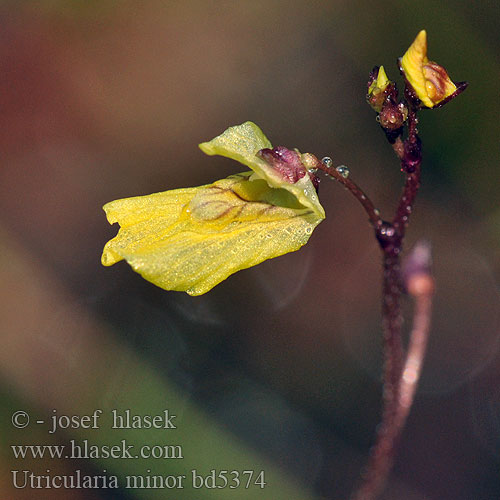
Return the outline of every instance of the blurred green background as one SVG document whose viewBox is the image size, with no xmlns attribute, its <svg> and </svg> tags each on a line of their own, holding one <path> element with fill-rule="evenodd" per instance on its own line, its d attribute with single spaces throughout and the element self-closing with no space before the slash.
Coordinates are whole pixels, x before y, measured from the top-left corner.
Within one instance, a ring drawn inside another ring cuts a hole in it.
<svg viewBox="0 0 500 500">
<path fill-rule="evenodd" d="M 12 499 L 155 499 L 344 499 L 353 489 L 368 455 L 379 416 L 381 395 L 380 254 L 361 209 L 340 186 L 323 182 L 319 191 L 327 216 L 304 249 L 234 275 L 206 295 L 197 298 L 157 289 L 122 264 L 106 269 L 99 264 L 103 245 L 118 229 L 107 224 L 101 205 L 114 199 L 212 182 L 243 169 L 227 159 L 205 157 L 196 145 L 248 119 L 259 124 L 273 144 L 299 148 L 350 166 L 351 174 L 389 218 L 403 183 L 397 162 L 365 100 L 367 75 L 373 66 L 383 64 L 391 78 L 399 82 L 396 62 L 422 27 L 428 30 L 430 58 L 445 66 L 454 81 L 469 80 L 469 90 L 441 110 L 421 112 L 419 128 L 425 150 L 422 189 L 409 230 L 407 248 L 422 237 L 432 241 L 437 289 L 429 351 L 416 400 L 383 499 L 483 500 L 500 498 L 500 354 L 498 273 L 500 221 L 498 188 L 500 75 L 499 1 L 213 1 L 49 1 L 37 2 L 3 1 L 0 5 L 0 258 L 0 399 L 2 407 L 0 497 Z M 11 470 L 30 470 L 43 475 L 48 468 L 52 473 L 129 474 L 189 475 L 190 470 L 266 470 L 266 488 L 156 490 L 148 489 L 95 490 L 13 489 Z M 183 445 L 183 460 L 13 460 L 11 444 L 66 444 L 73 438 L 79 442 Z M 52 414 L 89 415 L 98 407 L 107 415 L 112 408 L 153 415 L 168 409 L 178 417 L 176 430 L 111 430 L 104 416 L 99 429 L 70 429 L 51 434 L 36 419 L 48 420 Z M 10 417 L 17 410 L 29 411 L 32 423 L 23 430 L 13 428 Z"/>
</svg>

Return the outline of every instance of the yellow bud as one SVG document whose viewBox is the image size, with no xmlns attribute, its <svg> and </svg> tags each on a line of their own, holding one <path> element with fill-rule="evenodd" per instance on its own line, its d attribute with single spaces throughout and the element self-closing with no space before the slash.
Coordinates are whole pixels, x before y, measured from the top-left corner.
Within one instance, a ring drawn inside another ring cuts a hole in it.
<svg viewBox="0 0 500 500">
<path fill-rule="evenodd" d="M 427 38 L 426 31 L 422 30 L 417 36 L 412 44 L 401 59 L 401 66 L 404 72 L 405 77 L 414 90 L 418 97 L 426 107 L 431 108 L 438 104 L 457 90 L 456 86 L 452 81 L 443 67 L 434 62 L 429 60 L 427 56 Z"/>
<path fill-rule="evenodd" d="M 379 91 L 384 91 L 386 88 L 389 82 L 389 80 L 386 74 L 383 66 L 380 66 L 377 77 L 370 86 L 368 90 L 369 93 L 373 92 L 375 89 L 379 89 Z"/>
<path fill-rule="evenodd" d="M 377 67 L 373 69 L 377 72 L 377 77 L 369 84 L 367 96 L 367 100 L 370 105 L 375 111 L 380 112 L 387 96 L 387 92 L 386 91 L 389 84 L 391 83 L 388 78 L 386 74 L 383 66 L 380 66 L 377 71 Z M 373 71 L 371 75 L 373 79 Z"/>
</svg>

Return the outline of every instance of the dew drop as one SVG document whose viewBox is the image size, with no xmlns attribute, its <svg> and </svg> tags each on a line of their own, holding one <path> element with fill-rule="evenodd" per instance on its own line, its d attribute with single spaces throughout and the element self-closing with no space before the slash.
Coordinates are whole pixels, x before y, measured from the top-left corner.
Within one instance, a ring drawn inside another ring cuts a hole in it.
<svg viewBox="0 0 500 500">
<path fill-rule="evenodd" d="M 379 122 L 380 122 L 380 117 L 378 114 L 376 117 L 376 121 Z"/>
<path fill-rule="evenodd" d="M 343 165 L 336 167 L 337 172 L 343 177 L 346 178 L 349 176 L 350 172 L 349 168 Z"/>
<path fill-rule="evenodd" d="M 273 235 L 271 233 L 267 233 L 266 236 L 266 238 L 271 239 Z"/>
<path fill-rule="evenodd" d="M 307 227 L 305 230 L 306 234 L 310 234 L 312 233 L 312 229 L 311 227 Z"/>
<path fill-rule="evenodd" d="M 390 225 L 386 224 L 380 229 L 380 233 L 384 236 L 392 237 L 394 235 L 395 231 L 394 227 Z"/>
<path fill-rule="evenodd" d="M 412 207 L 409 205 L 407 206 L 406 207 L 406 211 L 409 213 L 413 212 L 412 211 Z"/>
<path fill-rule="evenodd" d="M 374 213 L 377 217 L 378 215 L 379 217 L 380 213 L 378 209 L 374 209 Z"/>
<path fill-rule="evenodd" d="M 323 164 L 329 168 L 333 165 L 333 160 L 329 157 L 323 157 L 321 161 Z"/>
</svg>

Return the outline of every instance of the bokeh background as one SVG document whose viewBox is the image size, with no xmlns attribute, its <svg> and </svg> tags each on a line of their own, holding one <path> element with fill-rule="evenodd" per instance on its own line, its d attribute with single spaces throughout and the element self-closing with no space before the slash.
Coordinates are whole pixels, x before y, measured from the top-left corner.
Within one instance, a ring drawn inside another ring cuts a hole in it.
<svg viewBox="0 0 500 500">
<path fill-rule="evenodd" d="M 498 188 L 499 145 L 500 7 L 499 1 L 302 1 L 46 0 L 42 2 L 3 1 L 0 5 L 0 399 L 2 407 L 0 497 L 8 499 L 160 499 L 343 499 L 349 496 L 365 463 L 379 417 L 381 395 L 380 254 L 362 211 L 344 190 L 323 180 L 319 194 L 328 216 L 303 249 L 232 276 L 208 294 L 197 298 L 162 290 L 141 279 L 124 263 L 106 269 L 99 263 L 103 245 L 118 229 L 107 224 L 101 205 L 113 199 L 208 183 L 243 169 L 227 159 L 205 157 L 196 145 L 247 119 L 259 124 L 273 143 L 332 157 L 336 165 L 345 163 L 384 214 L 391 214 L 403 182 L 398 163 L 364 100 L 368 73 L 375 64 L 384 64 L 390 77 L 400 82 L 395 62 L 422 28 L 428 29 L 430 57 L 446 67 L 454 81 L 469 80 L 467 92 L 441 110 L 422 112 L 419 127 L 424 146 L 423 185 L 408 235 L 407 248 L 422 237 L 432 241 L 437 289 L 429 351 L 417 395 L 383 499 L 482 500 L 500 498 L 500 352 L 498 276 L 500 220 Z M 70 474 L 77 468 L 88 474 L 147 474 L 175 475 L 214 469 L 265 469 L 267 488 L 203 490 L 14 490 L 11 469 Z M 65 444 L 71 439 L 98 444 L 182 444 L 183 460 L 13 460 L 10 444 Z M 69 429 L 52 435 L 33 421 L 57 414 L 91 414 L 96 408 L 154 415 L 167 408 L 178 417 L 176 431 L 110 430 L 103 418 L 100 430 Z M 22 431 L 12 428 L 10 414 L 21 409 L 30 412 L 32 424 Z"/>
</svg>

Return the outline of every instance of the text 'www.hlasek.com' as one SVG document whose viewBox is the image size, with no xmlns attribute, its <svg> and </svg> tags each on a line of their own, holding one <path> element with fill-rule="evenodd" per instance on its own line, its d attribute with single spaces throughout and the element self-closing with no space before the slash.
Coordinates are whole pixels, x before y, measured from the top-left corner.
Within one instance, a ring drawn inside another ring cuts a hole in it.
<svg viewBox="0 0 500 500">
<path fill-rule="evenodd" d="M 21 436 L 19 444 L 10 444 L 13 458 L 17 467 L 11 470 L 12 486 L 17 489 L 182 489 L 262 489 L 266 486 L 264 470 L 211 468 L 205 466 L 201 469 L 191 468 L 183 471 L 184 445 L 174 441 L 178 422 L 175 414 L 166 408 L 155 415 L 139 415 L 129 409 L 104 411 L 96 408 L 90 415 L 65 415 L 53 410 L 49 418 L 33 420 L 28 412 L 20 410 L 12 414 L 11 421 L 15 429 L 35 429 L 49 435 L 49 443 L 25 443 Z M 136 461 L 137 467 L 113 466 L 114 461 Z M 79 438 L 67 440 L 64 445 L 58 441 L 75 432 Z M 73 460 L 81 466 L 74 468 L 60 465 Z M 104 464 L 109 460 L 110 465 L 96 473 L 91 473 Z M 121 438 L 109 443 L 110 437 L 118 434 Z M 91 461 L 90 467 L 85 468 L 85 460 Z M 106 429 L 110 432 L 98 433 L 99 429 Z M 176 472 L 165 475 L 165 469 Z M 38 463 L 42 466 L 36 469 L 33 465 Z M 170 468 L 164 466 L 166 460 Z M 29 467 L 23 466 L 25 462 Z"/>
</svg>

